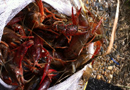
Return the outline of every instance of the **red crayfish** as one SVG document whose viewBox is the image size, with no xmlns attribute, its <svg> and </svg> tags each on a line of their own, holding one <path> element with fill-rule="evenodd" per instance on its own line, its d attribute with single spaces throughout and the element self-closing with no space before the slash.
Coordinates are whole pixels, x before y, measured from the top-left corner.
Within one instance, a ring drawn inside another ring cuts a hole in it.
<svg viewBox="0 0 130 90">
<path fill-rule="evenodd" d="M 71 62 L 74 62 L 76 69 L 78 68 L 87 62 L 92 58 L 97 55 L 101 48 L 102 44 L 102 40 L 98 39 L 99 40 L 94 41 L 96 36 L 99 35 L 103 34 L 102 26 L 101 24 L 103 19 L 99 20 L 95 19 L 93 15 L 88 10 L 88 15 L 94 19 L 96 20 L 92 23 L 86 20 L 86 17 L 83 17 L 81 13 L 82 9 L 81 7 L 78 11 L 78 8 L 75 16 L 74 14 L 74 10 L 72 6 L 72 13 L 71 17 L 68 16 L 67 15 L 65 19 L 68 21 L 64 21 L 64 18 L 58 16 L 56 13 L 53 12 L 56 11 L 46 7 L 47 5 L 43 5 L 44 3 L 40 0 L 35 0 L 37 4 L 31 4 L 28 6 L 12 19 L 7 25 L 4 30 L 4 33 L 2 37 L 2 41 L 0 44 L 1 57 L 0 64 L 2 68 L 1 77 L 7 84 L 17 86 L 16 90 L 22 89 L 23 90 L 37 90 L 35 89 L 42 90 L 46 90 L 52 82 L 54 83 L 58 80 L 57 77 L 59 78 L 63 74 L 62 70 L 70 69 L 71 71 L 70 67 L 65 67 L 66 65 L 71 66 Z M 85 53 L 90 51 L 87 49 L 88 49 L 91 44 L 95 47 L 93 55 L 92 55 Z M 85 57 L 88 56 L 92 56 L 88 58 Z"/>
</svg>

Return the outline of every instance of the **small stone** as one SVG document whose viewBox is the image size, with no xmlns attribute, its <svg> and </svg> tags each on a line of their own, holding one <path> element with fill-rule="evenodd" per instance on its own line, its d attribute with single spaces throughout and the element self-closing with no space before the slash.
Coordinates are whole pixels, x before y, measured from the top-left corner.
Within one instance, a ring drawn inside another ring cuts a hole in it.
<svg viewBox="0 0 130 90">
<path fill-rule="evenodd" d="M 99 68 L 95 68 L 96 72 L 98 69 Z"/>
<path fill-rule="evenodd" d="M 121 57 L 120 56 L 118 53 L 116 56 L 117 59 Z"/>
<path fill-rule="evenodd" d="M 117 70 L 117 68 L 115 68 L 114 67 L 113 72 L 116 72 Z"/>
<path fill-rule="evenodd" d="M 97 75 L 97 79 L 100 80 L 101 79 L 101 75 Z"/>
<path fill-rule="evenodd" d="M 107 76 L 107 72 L 105 70 L 104 75 Z"/>
<path fill-rule="evenodd" d="M 120 65 L 117 65 L 118 68 L 120 68 Z"/>
<path fill-rule="evenodd" d="M 105 72 L 103 71 L 101 73 L 103 76 Z"/>
<path fill-rule="evenodd" d="M 109 72 L 112 74 L 115 72 L 112 70 Z"/>
<path fill-rule="evenodd" d="M 111 74 L 109 75 L 112 80 L 113 76 L 113 75 Z"/>
<path fill-rule="evenodd" d="M 104 81 L 106 81 L 104 77 L 105 76 L 101 76 L 101 79 Z"/>
<path fill-rule="evenodd" d="M 101 62 L 98 62 L 98 65 L 101 65 Z"/>
<path fill-rule="evenodd" d="M 93 78 L 96 78 L 96 75 L 94 75 Z"/>
<path fill-rule="evenodd" d="M 113 62 L 111 59 L 110 63 L 112 64 Z"/>
<path fill-rule="evenodd" d="M 103 64 L 105 63 L 101 63 L 101 66 L 105 65 Z"/>
<path fill-rule="evenodd" d="M 107 74 L 110 74 L 110 70 L 106 70 Z"/>
<path fill-rule="evenodd" d="M 108 83 L 111 83 L 111 80 L 109 80 Z"/>
<path fill-rule="evenodd" d="M 117 49 L 117 45 L 115 44 L 114 43 L 114 48 Z"/>
<path fill-rule="evenodd" d="M 107 65 L 110 65 L 110 62 L 108 62 Z"/>
<path fill-rule="evenodd" d="M 102 63 L 104 64 L 103 65 L 105 66 L 106 65 L 106 61 Z"/>
<path fill-rule="evenodd" d="M 113 69 L 113 66 L 108 66 L 108 69 L 111 70 Z"/>
</svg>

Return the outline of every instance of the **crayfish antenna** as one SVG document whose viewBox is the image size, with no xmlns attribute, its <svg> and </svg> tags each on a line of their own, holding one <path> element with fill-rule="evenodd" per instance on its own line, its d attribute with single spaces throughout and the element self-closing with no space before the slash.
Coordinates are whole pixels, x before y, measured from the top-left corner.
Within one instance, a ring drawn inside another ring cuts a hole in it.
<svg viewBox="0 0 130 90">
<path fill-rule="evenodd" d="M 46 52 L 42 53 L 42 56 L 46 57 L 46 60 L 47 62 L 43 70 L 43 73 L 42 78 L 40 84 L 41 84 L 47 75 L 48 73 L 49 67 L 50 69 L 50 64 L 52 60 L 52 58 L 49 52 L 44 48 L 41 48 Z"/>
</svg>

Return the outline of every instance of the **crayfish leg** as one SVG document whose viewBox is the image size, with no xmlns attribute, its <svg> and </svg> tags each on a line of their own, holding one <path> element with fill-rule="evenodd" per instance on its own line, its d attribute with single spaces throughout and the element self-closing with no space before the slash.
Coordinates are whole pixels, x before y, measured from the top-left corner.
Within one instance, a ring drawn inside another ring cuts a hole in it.
<svg viewBox="0 0 130 90">
<path fill-rule="evenodd" d="M 50 85 L 51 81 L 49 77 L 46 77 L 40 85 L 38 89 L 39 90 L 47 90 L 47 89 Z"/>
<path fill-rule="evenodd" d="M 101 18 L 101 19 L 98 23 L 94 28 L 92 31 L 92 35 L 93 34 L 98 30 L 101 25 L 103 18 Z"/>
<path fill-rule="evenodd" d="M 1 51 L 0 49 L 1 52 L 0 53 L 2 53 L 1 49 L 2 51 L 3 49 L 3 55 L 1 54 L 0 56 L 2 61 L 3 58 L 5 60 L 7 58 L 8 48 L 9 47 L 8 44 L 3 41 L 0 41 L 0 47 Z M 2 62 L 4 62 L 3 60 Z"/>
<path fill-rule="evenodd" d="M 56 74 L 52 74 L 52 73 L 56 73 L 57 71 L 53 69 L 49 69 L 48 71 L 48 75 L 46 76 L 42 82 L 39 83 L 41 83 L 38 89 L 39 90 L 46 90 L 50 85 L 52 77 L 56 76 Z"/>
<path fill-rule="evenodd" d="M 43 4 L 41 0 L 35 0 L 35 1 L 39 8 L 39 10 L 42 16 L 43 14 L 44 16 L 44 9 Z"/>
<path fill-rule="evenodd" d="M 72 36 L 65 36 L 68 41 L 68 43 L 70 43 L 72 38 Z"/>
<path fill-rule="evenodd" d="M 96 41 L 97 42 L 94 42 L 95 47 L 96 45 L 96 49 L 92 57 L 92 58 L 99 53 L 100 50 L 102 45 L 100 41 Z"/>
<path fill-rule="evenodd" d="M 44 8 L 48 14 L 49 12 L 50 14 L 51 15 L 47 15 L 46 18 L 53 17 L 53 19 L 58 20 L 56 21 L 61 21 L 61 19 L 55 17 L 55 14 L 50 11 L 46 8 Z"/>
<path fill-rule="evenodd" d="M 44 48 L 41 49 L 45 52 L 42 53 L 42 57 L 45 57 L 47 62 L 45 65 L 44 70 L 43 68 L 43 73 L 42 78 L 40 84 L 41 84 L 47 75 L 48 73 L 49 67 L 50 69 L 50 64 L 52 60 L 52 58 L 49 52 Z"/>
<path fill-rule="evenodd" d="M 20 17 L 16 17 L 11 20 L 7 25 L 12 25 L 22 20 L 23 20 L 23 16 L 18 16 Z"/>
<path fill-rule="evenodd" d="M 22 62 L 23 58 L 25 55 L 28 49 L 29 48 L 35 43 L 31 40 L 24 42 L 20 47 L 19 46 L 17 50 L 16 57 L 12 60 L 20 67 L 18 68 L 22 68 Z"/>
<path fill-rule="evenodd" d="M 38 5 L 39 9 L 40 12 L 42 17 L 41 18 L 40 22 L 44 22 L 43 21 L 45 18 L 44 8 L 43 4 L 41 0 L 35 0 L 36 4 Z"/>
<path fill-rule="evenodd" d="M 51 64 L 47 63 L 44 68 L 42 78 L 40 84 L 41 84 L 47 75 L 50 65 Z"/>
<path fill-rule="evenodd" d="M 23 36 L 26 36 L 24 29 L 20 24 L 14 23 L 16 24 L 11 25 L 11 28 L 16 31 L 19 31 L 19 34 Z"/>
</svg>

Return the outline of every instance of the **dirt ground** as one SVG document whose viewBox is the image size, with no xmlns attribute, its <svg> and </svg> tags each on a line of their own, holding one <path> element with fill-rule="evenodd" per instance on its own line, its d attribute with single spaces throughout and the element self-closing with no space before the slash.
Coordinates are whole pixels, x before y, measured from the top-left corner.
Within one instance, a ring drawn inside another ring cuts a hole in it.
<svg viewBox="0 0 130 90">
<path fill-rule="evenodd" d="M 119 18 L 118 22 L 117 27 L 113 48 L 110 54 L 105 56 L 106 57 L 98 57 L 95 61 L 93 66 L 94 70 L 92 74 L 92 77 L 99 79 L 101 79 L 116 86 L 118 86 L 124 89 L 125 90 L 130 90 L 130 49 L 129 51 L 130 47 L 130 0 L 120 0 L 120 7 Z M 107 28 L 106 37 L 108 39 L 108 43 L 111 35 L 112 28 L 114 19 L 111 19 L 115 16 L 116 6 L 116 0 L 111 0 L 109 1 L 105 0 L 108 2 L 113 3 L 110 5 L 112 6 L 108 8 L 106 12 L 107 12 L 110 18 L 108 19 L 109 21 L 109 23 L 106 22 L 107 24 L 103 26 L 107 26 L 106 30 Z M 107 25 L 108 23 L 108 26 Z M 114 60 L 116 61 L 113 61 Z"/>
<path fill-rule="evenodd" d="M 130 34 L 130 15 L 129 17 L 130 13 L 130 1 L 128 0 L 124 2 L 123 0 L 122 0 L 120 6 L 120 12 L 118 25 L 116 35 L 114 46 L 114 50 L 115 48 L 114 52 L 111 53 L 112 56 L 117 60 L 118 60 L 119 64 L 120 64 L 119 69 L 119 73 L 114 75 L 112 82 L 112 83 L 116 85 L 117 84 L 118 84 L 130 87 L 130 55 L 129 57 L 130 53 L 130 36 L 129 38 Z M 124 90 L 130 90 L 130 88 L 128 89 L 124 88 Z"/>
</svg>

